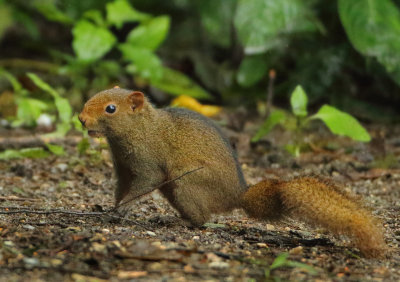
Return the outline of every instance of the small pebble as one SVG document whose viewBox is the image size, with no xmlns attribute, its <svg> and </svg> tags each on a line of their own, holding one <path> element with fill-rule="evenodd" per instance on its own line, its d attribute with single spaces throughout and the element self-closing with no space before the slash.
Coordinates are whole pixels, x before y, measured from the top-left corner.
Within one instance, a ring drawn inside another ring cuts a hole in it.
<svg viewBox="0 0 400 282">
<path fill-rule="evenodd" d="M 261 248 L 266 248 L 269 246 L 265 243 L 257 243 L 257 246 Z"/>
<path fill-rule="evenodd" d="M 61 172 L 65 172 L 68 168 L 68 165 L 64 163 L 60 163 L 56 166 Z"/>
<path fill-rule="evenodd" d="M 24 257 L 23 259 L 24 263 L 30 265 L 35 266 L 39 265 L 39 260 L 35 258 Z"/>
<path fill-rule="evenodd" d="M 36 228 L 34 226 L 26 224 L 27 225 L 22 225 L 23 228 L 30 230 L 34 230 Z"/>
<path fill-rule="evenodd" d="M 209 267 L 217 269 L 225 269 L 229 267 L 229 263 L 221 261 L 216 261 L 209 263 Z"/>
<path fill-rule="evenodd" d="M 299 247 L 292 248 L 289 252 L 289 253 L 294 255 L 298 255 L 303 253 L 303 247 L 301 246 L 297 246 Z"/>
<path fill-rule="evenodd" d="M 146 231 L 146 234 L 150 236 L 156 236 L 156 233 L 152 231 Z"/>
</svg>

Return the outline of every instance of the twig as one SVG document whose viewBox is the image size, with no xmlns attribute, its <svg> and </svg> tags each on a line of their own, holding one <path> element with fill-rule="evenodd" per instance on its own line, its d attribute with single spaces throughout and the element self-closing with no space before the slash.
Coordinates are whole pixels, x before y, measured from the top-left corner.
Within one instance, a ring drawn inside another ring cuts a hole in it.
<svg viewBox="0 0 400 282">
<path fill-rule="evenodd" d="M 269 72 L 269 80 L 267 97 L 266 114 L 266 118 L 268 118 L 269 117 L 272 105 L 274 93 L 274 83 L 276 76 L 276 71 L 273 69 L 272 68 Z"/>
<path fill-rule="evenodd" d="M 202 169 L 205 167 L 200 167 L 193 170 L 186 172 L 179 176 L 175 178 L 161 183 L 153 187 L 152 188 L 150 191 L 139 195 L 124 202 L 119 204 L 120 205 L 116 206 L 112 209 L 109 211 L 114 211 L 123 206 L 144 195 L 149 193 L 155 190 L 156 189 L 161 187 L 172 182 L 176 181 L 185 176 L 192 173 Z"/>
<path fill-rule="evenodd" d="M 0 196 L 0 201 L 40 201 L 40 199 L 28 198 L 22 198 L 15 196 Z"/>
</svg>

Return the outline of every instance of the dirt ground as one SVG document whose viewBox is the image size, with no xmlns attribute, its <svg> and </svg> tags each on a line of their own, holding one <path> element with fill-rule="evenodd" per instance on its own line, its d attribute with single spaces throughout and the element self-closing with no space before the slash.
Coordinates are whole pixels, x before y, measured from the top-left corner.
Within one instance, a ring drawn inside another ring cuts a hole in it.
<svg viewBox="0 0 400 282">
<path fill-rule="evenodd" d="M 178 215 L 157 191 L 133 203 L 131 212 L 125 221 L 105 216 L 62 214 L 55 213 L 45 214 L 20 213 L 22 208 L 44 212 L 51 210 L 99 212 L 113 208 L 113 188 L 115 184 L 110 157 L 104 144 L 94 142 L 88 153 L 80 156 L 75 146 L 66 145 L 67 155 L 59 157 L 53 155 L 42 159 L 21 159 L 0 161 L 0 212 L 20 211 L 16 214 L 0 214 L 0 281 L 116 281 L 125 280 L 158 281 L 196 281 L 200 280 L 237 281 L 291 280 L 318 281 L 400 281 L 400 256 L 399 252 L 400 236 L 400 127 L 371 126 L 369 131 L 385 138 L 377 138 L 369 145 L 357 143 L 316 130 L 310 138 L 313 148 L 296 159 L 284 151 L 283 146 L 290 138 L 286 132 L 278 130 L 264 140 L 252 146 L 248 146 L 248 134 L 229 134 L 236 145 L 244 173 L 249 184 L 255 183 L 264 178 L 289 178 L 301 175 L 317 175 L 330 178 L 344 185 L 345 189 L 363 197 L 365 203 L 384 224 L 386 241 L 393 253 L 386 259 L 364 259 L 346 238 L 336 238 L 324 230 L 290 219 L 279 222 L 262 222 L 250 219 L 241 211 L 215 216 L 212 221 L 201 228 L 193 229 L 180 226 L 176 219 Z M 275 258 L 289 252 L 288 263 L 272 271 L 268 271 Z M 0 136 L 10 136 L 10 131 L 2 130 Z M 306 267 L 292 262 L 299 262 L 312 267 Z"/>
</svg>

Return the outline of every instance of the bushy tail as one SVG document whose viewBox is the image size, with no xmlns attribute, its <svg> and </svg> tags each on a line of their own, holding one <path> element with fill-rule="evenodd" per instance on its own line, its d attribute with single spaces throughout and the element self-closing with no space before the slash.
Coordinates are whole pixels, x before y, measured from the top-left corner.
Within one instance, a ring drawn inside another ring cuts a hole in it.
<svg viewBox="0 0 400 282">
<path fill-rule="evenodd" d="M 298 218 L 310 223 L 324 227 L 336 234 L 341 234 L 346 235 L 352 238 L 355 244 L 366 257 L 378 257 L 383 256 L 387 248 L 383 238 L 381 224 L 365 209 L 360 206 L 355 200 L 339 187 L 334 184 L 311 177 L 303 177 L 288 181 L 274 180 L 265 180 L 251 187 L 243 196 L 243 207 L 247 214 L 253 217 L 268 220 L 275 220 L 284 215 Z"/>
</svg>

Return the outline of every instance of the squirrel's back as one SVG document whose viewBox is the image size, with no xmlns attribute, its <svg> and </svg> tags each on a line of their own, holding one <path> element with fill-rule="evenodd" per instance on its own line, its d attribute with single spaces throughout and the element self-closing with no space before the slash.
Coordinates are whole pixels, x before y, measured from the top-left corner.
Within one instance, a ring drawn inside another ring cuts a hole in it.
<svg viewBox="0 0 400 282">
<path fill-rule="evenodd" d="M 219 126 L 212 120 L 202 115 L 190 110 L 182 108 L 177 108 L 169 107 L 161 110 L 169 114 L 172 118 L 174 123 L 179 127 L 186 127 L 190 128 L 196 132 L 198 140 L 203 142 L 203 146 L 209 148 L 210 150 L 215 152 L 216 148 L 215 149 L 216 144 L 212 143 L 207 143 L 207 140 L 202 140 L 204 133 L 210 134 L 221 143 L 224 148 L 230 156 L 232 161 L 235 165 L 237 177 L 243 191 L 247 186 L 239 163 L 237 157 L 236 153 L 232 147 L 228 139 Z"/>
</svg>

